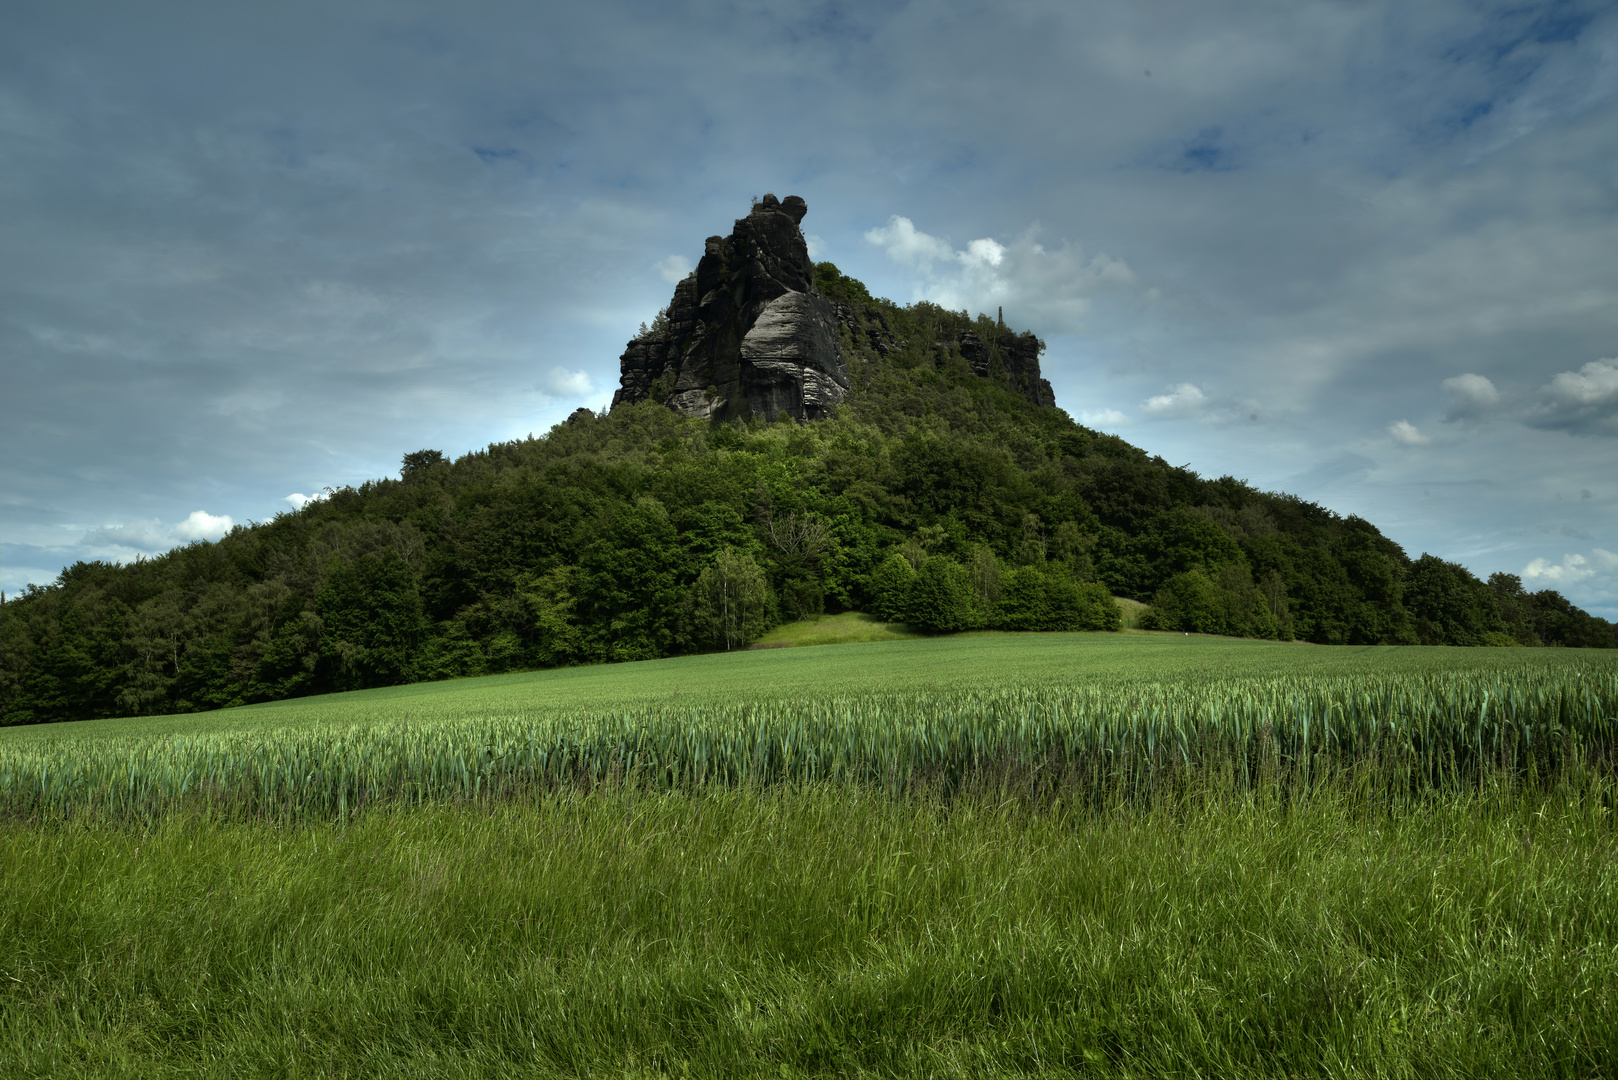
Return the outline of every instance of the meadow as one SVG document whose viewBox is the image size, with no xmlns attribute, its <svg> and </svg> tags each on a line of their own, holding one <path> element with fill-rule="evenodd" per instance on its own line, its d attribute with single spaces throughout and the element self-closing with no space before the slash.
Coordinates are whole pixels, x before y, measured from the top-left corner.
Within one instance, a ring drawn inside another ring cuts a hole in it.
<svg viewBox="0 0 1618 1080">
<path fill-rule="evenodd" d="M 1614 829 L 1618 656 L 1560 650 L 1318 647 L 1167 635 L 985 635 L 745 652 L 400 687 L 197 715 L 0 730 L 0 1073 L 23 1076 L 1012 1075 L 1611 1075 L 1618 1067 L 1618 836 Z"/>
</svg>

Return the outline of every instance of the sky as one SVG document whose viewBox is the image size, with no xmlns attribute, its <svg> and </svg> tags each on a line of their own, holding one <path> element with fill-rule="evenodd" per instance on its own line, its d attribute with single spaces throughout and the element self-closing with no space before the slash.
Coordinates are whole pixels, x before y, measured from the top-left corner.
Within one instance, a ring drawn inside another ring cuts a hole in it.
<svg viewBox="0 0 1618 1080">
<path fill-rule="evenodd" d="M 0 588 L 49 583 L 76 560 L 131 560 L 272 517 L 325 490 L 397 473 L 403 454 L 428 447 L 454 455 L 545 430 L 575 409 L 609 402 L 625 342 L 667 302 L 676 281 L 761 193 L 803 196 L 812 251 L 891 299 L 994 313 L 1048 341 L 1044 371 L 1071 416 L 1208 477 L 1230 475 L 1370 520 L 1402 547 L 1557 590 L 1597 615 L 1618 616 L 1618 5 L 1591 3 L 887 3 L 748 2 L 127 4 L 8 1 L 0 53 Z"/>
</svg>

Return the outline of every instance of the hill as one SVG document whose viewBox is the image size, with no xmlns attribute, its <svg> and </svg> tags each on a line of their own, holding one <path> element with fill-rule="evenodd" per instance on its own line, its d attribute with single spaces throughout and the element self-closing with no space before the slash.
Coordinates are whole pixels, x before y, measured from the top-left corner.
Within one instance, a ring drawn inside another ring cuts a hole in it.
<svg viewBox="0 0 1618 1080">
<path fill-rule="evenodd" d="M 1040 340 L 986 316 L 876 298 L 830 263 L 810 264 L 799 227 L 803 200 L 766 198 L 726 237 L 716 237 L 664 312 L 625 348 L 622 388 L 607 414 L 581 410 L 543 436 L 490 446 L 452 461 L 434 449 L 405 454 L 400 476 L 337 490 L 297 511 L 135 564 L 79 563 L 0 608 L 0 716 L 5 724 L 178 712 L 424 680 L 741 647 L 775 623 L 825 611 L 858 610 L 939 632 L 990 626 L 1014 629 L 1108 629 L 1118 625 L 1112 595 L 1151 603 L 1144 626 L 1337 644 L 1546 645 L 1612 647 L 1614 629 L 1551 591 L 1528 593 L 1512 574 L 1481 581 L 1463 567 L 1426 554 L 1414 560 L 1368 522 L 1225 476 L 1210 480 L 1075 422 L 1056 405 L 1039 371 Z"/>
</svg>

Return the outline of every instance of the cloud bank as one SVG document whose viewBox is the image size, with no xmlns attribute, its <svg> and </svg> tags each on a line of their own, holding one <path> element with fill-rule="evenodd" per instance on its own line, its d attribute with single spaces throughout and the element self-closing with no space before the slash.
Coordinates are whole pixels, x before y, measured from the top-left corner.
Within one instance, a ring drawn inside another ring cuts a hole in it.
<svg viewBox="0 0 1618 1080">
<path fill-rule="evenodd" d="M 125 522 L 113 539 L 166 543 L 194 506 L 241 521 L 271 516 L 295 493 L 394 474 L 402 453 L 433 446 L 452 454 L 545 428 L 611 392 L 623 343 L 669 299 L 669 284 L 762 192 L 804 196 L 811 249 L 882 294 L 1006 316 L 1049 343 L 1042 364 L 1063 409 L 1135 432 L 1147 452 L 1292 493 L 1374 521 L 1404 547 L 1463 561 L 1480 573 L 1543 558 L 1542 535 L 1608 535 L 1618 507 L 1610 381 L 1618 329 L 1618 227 L 1609 184 L 1618 158 L 1618 11 L 1611 4 L 1304 0 L 1279 6 L 1172 0 L 1154 6 L 1050 4 L 703 5 L 485 3 L 472 20 L 436 0 L 402 6 L 169 4 L 162 19 L 135 5 L 77 6 L 15 0 L 0 41 L 0 401 L 23 402 L 0 427 L 0 588 L 52 580 L 62 565 L 97 553 L 81 543 L 90 522 Z M 1569 585 L 1573 600 L 1618 617 L 1600 574 Z M 1430 442 L 1415 453 L 1387 429 L 1399 418 Z M 760 87 L 814 107 L 761 110 Z"/>
</svg>

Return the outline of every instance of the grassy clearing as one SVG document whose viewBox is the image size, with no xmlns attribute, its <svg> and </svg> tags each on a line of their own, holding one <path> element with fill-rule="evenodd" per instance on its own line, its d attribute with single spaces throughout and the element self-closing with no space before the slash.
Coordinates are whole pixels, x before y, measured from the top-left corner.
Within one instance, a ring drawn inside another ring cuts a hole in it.
<svg viewBox="0 0 1618 1080">
<path fill-rule="evenodd" d="M 1114 602 L 1119 610 L 1122 627 L 1127 630 L 1136 630 L 1140 629 L 1141 618 L 1149 606 L 1142 602 L 1128 598 L 1114 596 Z"/>
<path fill-rule="evenodd" d="M 757 649 L 803 646 L 832 645 L 912 639 L 923 635 L 901 624 L 884 622 L 871 615 L 857 612 L 845 612 L 789 622 L 770 630 L 751 647 Z"/>
<path fill-rule="evenodd" d="M 1482 790 L 1393 816 L 1334 787 L 1303 803 L 1193 796 L 1141 810 L 1027 812 L 992 799 L 893 799 L 836 785 L 655 794 L 575 789 L 531 803 L 379 810 L 348 824 L 219 823 L 181 814 L 144 829 L 98 825 L 6 827 L 0 860 L 0 1071 L 9 1076 L 993 1075 L 997 1076 L 1282 1075 L 1606 1076 L 1618 1071 L 1618 881 L 1610 785 L 1540 794 Z"/>
</svg>

